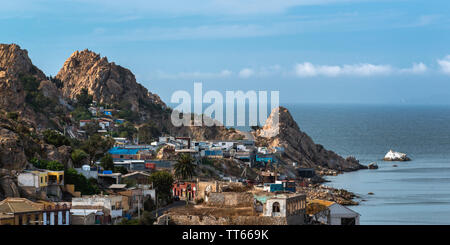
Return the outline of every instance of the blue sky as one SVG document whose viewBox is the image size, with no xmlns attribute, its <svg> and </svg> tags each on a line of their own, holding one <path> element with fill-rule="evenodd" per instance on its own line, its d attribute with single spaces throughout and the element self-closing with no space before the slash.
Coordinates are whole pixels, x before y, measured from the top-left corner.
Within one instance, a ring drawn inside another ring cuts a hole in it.
<svg viewBox="0 0 450 245">
<path fill-rule="evenodd" d="M 3 3 L 0 11 L 1 43 L 16 43 L 27 50 L 34 63 L 48 75 L 55 75 L 72 52 L 88 48 L 129 69 L 136 75 L 138 81 L 168 102 L 172 93 L 180 89 L 193 91 L 193 82 L 202 82 L 205 90 L 279 90 L 281 103 L 344 103 L 407 104 L 450 103 L 450 1 L 386 0 L 239 0 L 173 0 L 159 1 L 131 0 L 127 1 L 103 0 L 16 0 Z"/>
</svg>

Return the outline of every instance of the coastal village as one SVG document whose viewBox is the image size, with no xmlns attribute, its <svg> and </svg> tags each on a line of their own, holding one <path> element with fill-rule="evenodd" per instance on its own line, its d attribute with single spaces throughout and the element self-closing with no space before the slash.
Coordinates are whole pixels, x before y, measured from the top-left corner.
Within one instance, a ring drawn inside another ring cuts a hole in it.
<svg viewBox="0 0 450 245">
<path fill-rule="evenodd" d="M 359 224 L 359 214 L 340 204 L 352 204 L 351 197 L 337 202 L 328 199 L 336 199 L 333 189 L 320 185 L 320 174 L 316 169 L 298 167 L 296 162 L 291 165 L 297 172 L 296 178 L 291 178 L 277 171 L 284 149 L 280 147 L 257 147 L 254 140 L 249 139 L 214 141 L 195 141 L 189 137 L 161 136 L 149 144 L 139 144 L 139 138 L 131 141 L 125 137 L 112 137 L 114 144 L 107 152 L 111 166 L 107 167 L 104 161 L 105 157 L 98 161 L 75 168 L 77 174 L 96 184 L 99 192 L 92 195 L 83 195 L 74 184 L 67 184 L 64 170 L 41 169 L 36 166 L 16 173 L 19 190 L 29 198 L 20 198 L 8 197 L 0 202 L 0 225 L 79 225 L 150 224 L 166 225 L 171 224 L 185 225 L 189 224 L 284 225 L 318 224 L 341 225 Z M 113 117 L 117 111 L 95 106 L 95 102 L 88 108 L 94 118 L 87 120 L 80 120 L 78 125 L 66 134 L 76 137 L 85 137 L 86 129 L 94 123 L 98 128 L 97 133 L 109 138 L 125 120 Z M 158 176 L 170 179 L 175 176 L 172 182 L 160 183 Z M 184 171 L 180 171 L 180 165 L 186 165 Z M 165 194 L 162 189 L 170 190 Z"/>
<path fill-rule="evenodd" d="M 248 133 L 222 126 L 204 127 L 174 127 L 170 121 L 171 110 L 158 97 L 136 82 L 134 75 L 129 70 L 109 62 L 107 58 L 88 50 L 74 52 L 67 60 L 56 77 L 48 77 L 30 62 L 27 51 L 14 44 L 0 44 L 0 225 L 255 225 L 359 225 L 360 215 L 350 207 L 358 204 L 353 193 L 323 185 L 325 176 L 367 168 L 352 156 L 344 158 L 316 143 L 301 130 L 286 108 L 280 107 L 274 109 L 263 126 L 254 126 Z M 406 159 L 406 155 L 392 152 L 385 157 L 394 160 L 398 156 Z M 280 133 L 273 135 L 275 127 Z M 275 124 L 275 114 L 280 119 Z"/>
</svg>

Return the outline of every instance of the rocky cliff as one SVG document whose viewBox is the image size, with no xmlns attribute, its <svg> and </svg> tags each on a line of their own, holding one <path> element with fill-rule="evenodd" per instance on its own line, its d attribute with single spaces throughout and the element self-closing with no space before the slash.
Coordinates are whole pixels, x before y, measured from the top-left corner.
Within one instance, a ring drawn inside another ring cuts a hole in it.
<svg viewBox="0 0 450 245">
<path fill-rule="evenodd" d="M 54 83 L 48 80 L 44 73 L 35 66 L 28 56 L 28 52 L 15 44 L 0 44 L 0 168 L 20 170 L 24 168 L 27 164 L 27 158 L 42 155 L 44 158 L 48 154 L 51 158 L 60 159 L 67 155 L 68 149 L 53 149 L 52 146 L 45 144 L 40 136 L 40 131 L 49 128 L 62 129 L 63 118 L 67 112 L 65 107 L 60 102 L 61 96 Z"/>
<path fill-rule="evenodd" d="M 141 113 L 145 120 L 151 117 L 145 112 L 148 107 L 155 106 L 165 108 L 166 106 L 161 100 L 158 95 L 150 93 L 146 88 L 137 82 L 133 73 L 129 70 L 115 64 L 114 62 L 110 63 L 107 58 L 88 50 L 74 52 L 65 62 L 63 66 L 56 76 L 63 84 L 62 91 L 63 95 L 68 98 L 73 99 L 81 92 L 81 89 L 86 88 L 89 93 L 93 95 L 93 99 L 99 103 L 108 104 L 114 104 L 119 102 L 128 104 L 130 110 Z"/>
<path fill-rule="evenodd" d="M 87 89 L 89 94 L 93 95 L 94 101 L 116 107 L 121 110 L 130 110 L 136 115 L 134 118 L 137 124 L 150 122 L 154 125 L 164 134 L 184 136 L 190 136 L 196 139 L 206 139 L 237 138 L 241 137 L 241 133 L 234 131 L 230 131 L 223 127 L 174 127 L 170 120 L 171 110 L 166 107 L 165 103 L 161 100 L 159 96 L 150 92 L 143 86 L 137 82 L 135 76 L 131 71 L 112 62 L 109 62 L 107 58 L 88 50 L 74 52 L 66 61 L 56 77 L 62 84 L 61 92 L 65 98 L 74 100 L 82 89 Z"/>
<path fill-rule="evenodd" d="M 282 160 L 287 163 L 297 162 L 301 167 L 316 168 L 317 166 L 343 171 L 350 171 L 365 168 L 359 162 L 352 157 L 345 159 L 332 151 L 325 149 L 322 145 L 316 144 L 314 142 L 306 133 L 302 132 L 297 124 L 287 109 L 283 107 L 279 107 L 272 110 L 271 114 L 263 127 L 255 132 L 257 143 L 262 146 L 279 147 L 284 147 L 285 151 L 282 155 Z"/>
<path fill-rule="evenodd" d="M 61 103 L 60 99 L 61 97 L 54 84 L 46 78 L 45 74 L 33 64 L 28 56 L 27 50 L 21 49 L 17 44 L 0 44 L 0 108 L 7 112 L 15 112 L 23 116 L 23 119 L 37 127 L 43 128 L 50 127 L 61 127 L 61 120 L 60 116 L 65 114 L 66 109 Z"/>
</svg>

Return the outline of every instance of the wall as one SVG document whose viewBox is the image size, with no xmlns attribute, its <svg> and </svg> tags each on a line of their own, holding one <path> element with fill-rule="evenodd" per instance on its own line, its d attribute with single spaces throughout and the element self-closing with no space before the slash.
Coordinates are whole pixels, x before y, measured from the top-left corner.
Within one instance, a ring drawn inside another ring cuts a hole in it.
<svg viewBox="0 0 450 245">
<path fill-rule="evenodd" d="M 243 192 L 222 192 L 220 193 L 210 193 L 207 199 L 208 199 L 206 204 L 211 206 L 224 207 L 253 207 L 254 202 L 254 198 L 252 194 L 251 193 Z"/>
<path fill-rule="evenodd" d="M 28 187 L 32 187 L 39 188 L 39 176 L 32 173 L 21 173 L 18 177 L 18 185 L 21 186 Z"/>
<path fill-rule="evenodd" d="M 158 218 L 157 224 L 161 225 L 165 225 L 168 217 L 169 223 L 179 225 L 288 225 L 286 219 L 277 217 L 250 216 L 221 217 L 206 216 L 194 215 L 180 215 L 166 214 Z"/>
<path fill-rule="evenodd" d="M 95 214 L 92 213 L 92 214 L 87 215 L 86 218 L 82 215 L 72 215 L 72 217 L 71 224 L 74 225 L 94 225 L 95 223 Z"/>
</svg>

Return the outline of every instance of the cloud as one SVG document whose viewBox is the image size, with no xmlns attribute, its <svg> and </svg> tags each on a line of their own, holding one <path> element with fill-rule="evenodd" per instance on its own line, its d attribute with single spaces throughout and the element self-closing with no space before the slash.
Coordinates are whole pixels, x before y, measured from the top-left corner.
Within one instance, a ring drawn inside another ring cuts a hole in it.
<svg viewBox="0 0 450 245">
<path fill-rule="evenodd" d="M 154 77 L 161 79 L 209 79 L 238 78 L 242 79 L 255 78 L 259 79 L 273 76 L 284 77 L 292 77 L 292 76 L 300 78 L 317 77 L 321 76 L 324 77 L 352 76 L 361 77 L 382 76 L 393 75 L 418 75 L 426 73 L 429 69 L 423 62 L 413 63 L 411 67 L 407 68 L 398 68 L 386 64 L 378 65 L 367 63 L 336 65 L 317 65 L 310 62 L 296 63 L 292 69 L 287 69 L 279 65 L 263 66 L 256 68 L 243 68 L 235 72 L 225 69 L 220 72 L 184 72 L 173 74 L 164 73 L 159 71 Z M 450 74 L 450 54 L 442 60 L 437 60 L 441 67 L 442 72 Z"/>
<path fill-rule="evenodd" d="M 421 63 L 413 63 L 413 66 L 411 68 L 401 69 L 400 70 L 401 73 L 421 74 L 425 73 L 428 69 L 428 68 L 424 63 L 420 62 Z"/>
<path fill-rule="evenodd" d="M 299 77 L 308 77 L 321 76 L 334 77 L 342 75 L 368 76 L 377 75 L 386 75 L 392 73 L 393 69 L 390 65 L 384 65 L 362 64 L 347 65 L 337 66 L 319 65 L 315 65 L 309 62 L 303 62 L 305 63 L 296 64 L 294 68 L 294 73 Z"/>
<path fill-rule="evenodd" d="M 450 75 L 450 55 L 447 55 L 447 56 L 443 58 L 445 59 L 439 59 L 437 62 L 440 67 L 440 70 L 444 73 Z"/>
<path fill-rule="evenodd" d="M 239 77 L 244 78 L 248 78 L 252 76 L 252 74 L 253 76 L 255 72 L 251 69 L 247 68 L 242 69 L 239 73 Z"/>
</svg>

